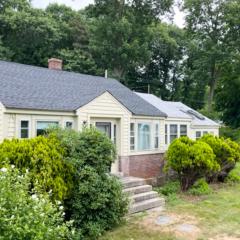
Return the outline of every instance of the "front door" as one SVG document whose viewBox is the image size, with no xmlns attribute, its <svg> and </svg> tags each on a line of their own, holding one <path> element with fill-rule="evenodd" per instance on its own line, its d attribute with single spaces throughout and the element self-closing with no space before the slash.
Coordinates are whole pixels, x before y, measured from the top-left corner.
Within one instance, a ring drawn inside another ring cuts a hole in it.
<svg viewBox="0 0 240 240">
<path fill-rule="evenodd" d="M 117 133 L 117 123 L 115 121 L 107 122 L 102 121 L 100 122 L 95 122 L 95 125 L 98 130 L 106 134 L 113 142 L 116 146 L 118 152 L 118 148 Z M 114 173 L 118 173 L 119 171 L 119 165 L 118 160 L 117 158 L 113 164 L 112 163 L 111 172 Z"/>
</svg>

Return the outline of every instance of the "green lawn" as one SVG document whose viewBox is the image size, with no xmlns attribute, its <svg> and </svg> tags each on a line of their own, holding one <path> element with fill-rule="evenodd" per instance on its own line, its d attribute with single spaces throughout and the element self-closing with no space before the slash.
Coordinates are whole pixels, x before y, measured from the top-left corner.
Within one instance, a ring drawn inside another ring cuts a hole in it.
<svg viewBox="0 0 240 240">
<path fill-rule="evenodd" d="M 240 239 L 240 184 L 232 186 L 224 184 L 216 187 L 213 193 L 207 196 L 199 198 L 193 197 L 186 195 L 179 195 L 169 198 L 167 202 L 165 214 L 168 214 L 176 216 L 180 218 L 180 222 L 188 218 L 193 219 L 194 224 L 201 230 L 196 236 L 184 237 L 176 235 L 176 232 L 170 230 L 168 231 L 163 230 L 163 228 L 158 226 L 154 226 L 154 220 L 157 216 L 153 216 L 153 213 L 147 213 L 143 215 L 133 217 L 127 220 L 126 223 L 120 226 L 113 231 L 106 234 L 100 240 L 154 240 L 201 239 L 223 240 L 232 239 Z M 144 222 L 147 224 L 142 224 Z"/>
</svg>

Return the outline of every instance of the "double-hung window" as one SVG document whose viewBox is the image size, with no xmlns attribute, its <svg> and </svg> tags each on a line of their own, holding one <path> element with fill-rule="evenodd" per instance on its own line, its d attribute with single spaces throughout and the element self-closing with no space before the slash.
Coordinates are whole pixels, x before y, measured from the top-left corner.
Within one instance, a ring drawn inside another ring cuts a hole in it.
<svg viewBox="0 0 240 240">
<path fill-rule="evenodd" d="M 180 137 L 185 136 L 187 136 L 187 125 L 180 125 Z"/>
<path fill-rule="evenodd" d="M 201 136 L 201 134 L 202 136 L 201 131 L 196 131 L 196 140 L 202 137 Z"/>
<path fill-rule="evenodd" d="M 130 150 L 133 151 L 135 150 L 135 124 L 134 123 L 130 123 Z"/>
<path fill-rule="evenodd" d="M 167 146 L 168 142 L 168 126 L 169 125 L 165 124 L 165 143 Z"/>
<path fill-rule="evenodd" d="M 29 138 L 29 121 L 27 120 L 22 120 L 20 123 L 20 138 Z"/>
<path fill-rule="evenodd" d="M 170 143 L 175 139 L 178 137 L 178 125 L 176 124 L 171 124 L 170 127 Z"/>
<path fill-rule="evenodd" d="M 138 135 L 138 149 L 139 151 L 150 150 L 151 148 L 151 128 L 150 124 L 146 123 L 138 123 L 138 127 L 137 131 Z"/>
<path fill-rule="evenodd" d="M 154 145 L 155 149 L 158 149 L 159 147 L 159 124 L 155 124 L 155 132 Z"/>
<path fill-rule="evenodd" d="M 55 127 L 59 125 L 59 122 L 55 121 L 37 121 L 37 136 L 42 135 L 44 135 L 46 133 L 46 129 L 53 127 Z"/>
<path fill-rule="evenodd" d="M 65 128 L 72 129 L 73 127 L 73 122 L 71 121 L 66 121 L 65 124 Z"/>
</svg>

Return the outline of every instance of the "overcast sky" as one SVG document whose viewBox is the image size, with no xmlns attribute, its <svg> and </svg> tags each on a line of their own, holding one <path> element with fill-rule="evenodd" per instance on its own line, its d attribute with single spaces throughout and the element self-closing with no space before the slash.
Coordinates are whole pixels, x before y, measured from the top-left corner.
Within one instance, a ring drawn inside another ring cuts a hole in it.
<svg viewBox="0 0 240 240">
<path fill-rule="evenodd" d="M 40 8 L 44 8 L 50 3 L 55 3 L 64 4 L 73 8 L 77 10 L 81 9 L 94 2 L 94 0 L 32 0 L 32 3 L 34 7 Z M 182 13 L 176 8 L 175 10 L 175 14 L 176 13 L 174 22 L 180 27 L 183 27 L 184 23 L 184 18 Z"/>
</svg>

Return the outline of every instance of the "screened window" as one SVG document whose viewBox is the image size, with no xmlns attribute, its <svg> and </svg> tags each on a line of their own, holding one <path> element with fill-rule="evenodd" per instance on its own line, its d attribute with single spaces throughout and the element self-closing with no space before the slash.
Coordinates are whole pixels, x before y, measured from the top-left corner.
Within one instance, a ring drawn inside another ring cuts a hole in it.
<svg viewBox="0 0 240 240">
<path fill-rule="evenodd" d="M 173 124 L 175 125 L 170 125 L 170 143 L 175 139 L 178 137 L 178 125 Z"/>
<path fill-rule="evenodd" d="M 155 134 L 154 145 L 155 149 L 158 149 L 159 147 L 159 124 L 155 124 Z"/>
<path fill-rule="evenodd" d="M 165 128 L 165 143 L 167 146 L 168 142 L 168 126 L 166 123 Z"/>
<path fill-rule="evenodd" d="M 183 136 L 187 136 L 187 125 L 180 125 L 180 136 L 182 137 Z"/>
<path fill-rule="evenodd" d="M 44 135 L 46 133 L 46 129 L 51 128 L 49 127 L 54 127 L 58 126 L 59 123 L 55 121 L 37 121 L 37 136 L 42 135 Z"/>
<path fill-rule="evenodd" d="M 29 121 L 25 120 L 22 120 L 20 124 L 21 124 L 20 129 L 20 138 L 29 138 Z"/>
<path fill-rule="evenodd" d="M 69 129 L 72 129 L 73 127 L 73 122 L 69 121 L 68 120 L 65 124 L 65 127 Z"/>
<path fill-rule="evenodd" d="M 201 131 L 196 131 L 196 139 L 202 138 L 201 137 Z"/>
<path fill-rule="evenodd" d="M 138 150 L 141 151 L 146 150 L 150 150 L 151 148 L 151 129 L 150 124 L 140 123 L 138 125 Z"/>
<path fill-rule="evenodd" d="M 135 150 L 135 124 L 134 123 L 130 123 L 130 149 L 131 151 Z"/>
</svg>

